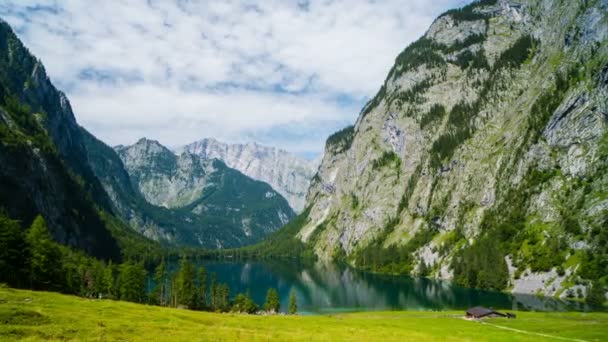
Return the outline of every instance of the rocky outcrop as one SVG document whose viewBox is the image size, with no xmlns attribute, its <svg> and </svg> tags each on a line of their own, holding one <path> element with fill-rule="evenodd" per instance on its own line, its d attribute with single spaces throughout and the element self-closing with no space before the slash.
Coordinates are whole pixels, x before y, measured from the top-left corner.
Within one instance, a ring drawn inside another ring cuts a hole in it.
<svg viewBox="0 0 608 342">
<path fill-rule="evenodd" d="M 228 166 L 235 169 L 252 178 L 269 184 L 287 200 L 295 212 L 303 211 L 306 192 L 318 166 L 317 162 L 301 159 L 281 149 L 263 146 L 256 143 L 240 144 L 226 144 L 213 139 L 203 139 L 175 150 L 179 154 L 186 152 L 196 155 L 203 159 L 218 159 L 222 161 Z"/>
</svg>

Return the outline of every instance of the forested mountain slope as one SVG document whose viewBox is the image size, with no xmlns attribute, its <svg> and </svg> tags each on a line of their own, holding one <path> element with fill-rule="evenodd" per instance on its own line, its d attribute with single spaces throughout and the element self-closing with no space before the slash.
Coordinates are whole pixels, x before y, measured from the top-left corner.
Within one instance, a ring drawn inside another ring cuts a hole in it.
<svg viewBox="0 0 608 342">
<path fill-rule="evenodd" d="M 112 235 L 110 225 L 103 217 L 110 209 L 109 201 L 101 185 L 89 167 L 80 129 L 76 122 L 67 98 L 51 84 L 40 61 L 33 57 L 14 34 L 8 24 L 0 19 L 0 206 L 10 217 L 21 220 L 27 227 L 39 213 L 44 216 L 55 239 L 61 243 L 82 249 L 98 257 L 119 259 L 120 252 L 116 239 Z M 121 228 L 113 226 L 116 233 Z"/>
</svg>

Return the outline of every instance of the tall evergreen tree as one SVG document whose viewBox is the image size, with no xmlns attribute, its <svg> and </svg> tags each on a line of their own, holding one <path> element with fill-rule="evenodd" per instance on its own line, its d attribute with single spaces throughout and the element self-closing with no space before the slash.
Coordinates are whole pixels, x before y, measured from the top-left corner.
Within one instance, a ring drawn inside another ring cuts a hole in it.
<svg viewBox="0 0 608 342">
<path fill-rule="evenodd" d="M 167 294 L 167 268 L 163 257 L 160 264 L 156 267 L 154 277 L 155 284 L 154 295 L 154 299 L 157 304 L 162 306 L 166 306 Z"/>
<path fill-rule="evenodd" d="M 26 240 L 29 250 L 29 271 L 30 287 L 37 289 L 61 289 L 60 275 L 61 265 L 61 252 L 58 244 L 53 241 L 49 232 L 45 221 L 41 216 L 37 216 L 26 235 Z"/>
<path fill-rule="evenodd" d="M 606 301 L 605 292 L 604 288 L 599 281 L 595 281 L 590 288 L 586 297 L 586 303 L 590 305 L 598 308 L 602 306 Z"/>
<path fill-rule="evenodd" d="M 24 286 L 24 275 L 23 271 L 27 268 L 26 262 L 28 258 L 26 246 L 23 231 L 18 221 L 9 219 L 0 209 L 0 282 L 4 282 L 10 285 L 18 287 Z"/>
<path fill-rule="evenodd" d="M 102 293 L 105 298 L 116 298 L 115 278 L 114 275 L 114 267 L 111 260 L 104 270 L 103 278 L 102 283 L 103 281 L 103 289 Z"/>
<path fill-rule="evenodd" d="M 178 305 L 182 305 L 188 308 L 192 309 L 197 306 L 197 289 L 195 285 L 195 269 L 193 263 L 183 256 L 180 261 L 180 266 L 177 277 L 176 282 L 177 290 Z"/>
<path fill-rule="evenodd" d="M 145 301 L 146 293 L 145 285 L 146 279 L 146 272 L 142 263 L 137 263 L 130 261 L 121 264 L 119 269 L 118 284 L 120 299 L 122 300 L 141 303 Z"/>
<path fill-rule="evenodd" d="M 269 311 L 267 312 L 278 313 L 280 310 L 280 300 L 279 295 L 276 289 L 272 288 L 270 288 L 267 292 L 266 301 L 264 305 L 264 310 Z"/>
<path fill-rule="evenodd" d="M 217 285 L 216 296 L 217 294 L 216 306 L 217 304 L 217 310 L 224 311 L 222 312 L 228 311 L 230 307 L 229 302 L 230 291 L 228 285 L 224 283 Z"/>
<path fill-rule="evenodd" d="M 290 292 L 289 301 L 289 305 L 288 310 L 289 314 L 293 315 L 297 313 L 298 308 L 297 304 L 297 300 L 295 290 L 292 288 Z"/>
<path fill-rule="evenodd" d="M 197 304 L 197 308 L 201 310 L 205 309 L 207 306 L 207 275 L 205 267 L 199 267 L 197 274 L 198 285 Z"/>
<path fill-rule="evenodd" d="M 218 308 L 217 281 L 217 277 L 215 272 L 211 274 L 210 294 L 210 306 L 213 311 L 217 310 Z"/>
</svg>

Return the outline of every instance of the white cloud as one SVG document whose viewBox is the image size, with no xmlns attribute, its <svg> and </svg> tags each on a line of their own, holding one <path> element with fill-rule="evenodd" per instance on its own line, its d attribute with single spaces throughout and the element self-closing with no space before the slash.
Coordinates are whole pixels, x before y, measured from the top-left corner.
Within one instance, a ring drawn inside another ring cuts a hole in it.
<svg viewBox="0 0 608 342">
<path fill-rule="evenodd" d="M 109 144 L 131 143 L 144 135 L 174 147 L 206 136 L 234 142 L 255 139 L 301 153 L 321 152 L 327 134 L 354 120 L 362 104 L 379 88 L 398 53 L 424 32 L 439 13 L 451 7 L 462 5 L 463 0 L 366 1 L 362 0 L 261 1 L 133 0 L 99 1 L 5 0 L 0 6 L 0 15 L 12 24 L 31 51 L 43 60 L 52 80 L 67 91 L 79 122 Z"/>
</svg>

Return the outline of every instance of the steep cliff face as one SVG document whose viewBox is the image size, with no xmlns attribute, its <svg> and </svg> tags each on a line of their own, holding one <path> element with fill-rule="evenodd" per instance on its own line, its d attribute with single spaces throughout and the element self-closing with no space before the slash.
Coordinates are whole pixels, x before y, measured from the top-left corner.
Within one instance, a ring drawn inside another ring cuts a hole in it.
<svg viewBox="0 0 608 342">
<path fill-rule="evenodd" d="M 296 236 L 323 259 L 342 258 L 357 266 L 383 272 L 421 274 L 454 279 L 463 285 L 566 296 L 589 280 L 605 280 L 608 270 L 606 245 L 608 232 L 608 1 L 484 0 L 440 16 L 424 36 L 401 52 L 377 95 L 363 109 L 354 127 L 343 130 L 328 139 L 324 158 L 307 194 L 307 218 Z"/>
<path fill-rule="evenodd" d="M 110 208 L 105 192 L 89 167 L 79 127 L 76 122 L 67 98 L 53 86 L 46 75 L 43 65 L 25 48 L 6 23 L 0 19 L 0 208 L 7 211 L 8 215 L 21 221 L 28 226 L 39 213 L 45 218 L 54 237 L 58 242 L 82 249 L 95 256 L 118 259 L 121 251 L 102 216 L 102 212 Z"/>
<path fill-rule="evenodd" d="M 294 215 L 286 200 L 266 183 L 256 181 L 227 166 L 221 161 L 214 159 L 203 159 L 192 154 L 184 153 L 178 156 L 156 141 L 142 139 L 132 146 L 120 146 L 115 149 L 136 192 L 128 189 L 127 182 L 117 169 L 111 172 L 113 180 L 103 176 L 110 167 L 107 163 L 108 157 L 104 158 L 106 167 L 100 165 L 97 169 L 113 201 L 126 218 L 145 235 L 158 240 L 184 245 L 222 248 L 229 247 L 236 247 L 256 242 L 287 223 Z"/>
<path fill-rule="evenodd" d="M 252 178 L 269 184 L 287 200 L 294 211 L 299 212 L 303 209 L 307 190 L 318 166 L 316 162 L 301 159 L 283 150 L 271 147 L 262 146 L 256 143 L 240 144 L 226 144 L 213 139 L 204 139 L 177 149 L 178 154 L 184 151 L 198 156 L 203 159 L 218 159 L 222 161 L 228 166 L 235 169 Z"/>
</svg>

